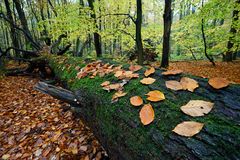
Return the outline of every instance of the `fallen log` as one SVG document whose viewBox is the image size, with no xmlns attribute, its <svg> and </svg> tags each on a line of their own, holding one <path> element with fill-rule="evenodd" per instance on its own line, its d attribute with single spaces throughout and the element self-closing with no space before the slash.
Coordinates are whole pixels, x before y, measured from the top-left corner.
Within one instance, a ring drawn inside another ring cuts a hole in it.
<svg viewBox="0 0 240 160">
<path fill-rule="evenodd" d="M 58 88 L 51 85 L 40 83 L 35 87 L 39 90 L 63 100 L 71 104 L 73 108 L 82 118 L 93 131 L 96 136 L 107 151 L 111 159 L 124 159 L 128 160 L 145 159 L 187 159 L 191 160 L 198 159 L 240 159 L 240 98 L 240 86 L 233 84 L 226 88 L 220 90 L 216 90 L 209 86 L 206 79 L 187 75 L 189 77 L 193 78 L 199 82 L 200 87 L 193 93 L 185 91 L 173 91 L 166 88 L 165 83 L 166 80 L 178 80 L 184 75 L 172 76 L 163 76 L 160 69 L 153 76 L 157 81 L 151 85 L 147 86 L 140 84 L 144 70 L 139 71 L 141 77 L 131 81 L 125 86 L 125 90 L 129 94 L 115 103 L 110 103 L 113 93 L 105 91 L 101 88 L 100 84 L 107 80 L 110 81 L 117 81 L 113 75 L 108 75 L 102 78 L 96 77 L 93 79 L 88 78 L 76 79 L 77 72 L 75 66 L 83 66 L 82 61 L 76 58 L 56 57 L 49 57 L 49 63 L 57 76 L 63 81 L 65 81 L 69 90 Z M 162 91 L 167 99 L 162 102 L 152 104 L 155 111 L 155 119 L 150 125 L 144 126 L 140 123 L 139 112 L 141 108 L 137 108 L 130 105 L 129 98 L 133 96 L 138 95 L 145 98 L 145 94 L 154 89 Z M 207 116 L 194 118 L 186 115 L 179 108 L 185 104 L 190 100 L 204 100 L 214 102 L 214 109 Z M 177 124 L 188 120 L 200 122 L 204 123 L 204 128 L 200 133 L 190 138 L 183 137 L 176 134 L 172 131 Z"/>
</svg>

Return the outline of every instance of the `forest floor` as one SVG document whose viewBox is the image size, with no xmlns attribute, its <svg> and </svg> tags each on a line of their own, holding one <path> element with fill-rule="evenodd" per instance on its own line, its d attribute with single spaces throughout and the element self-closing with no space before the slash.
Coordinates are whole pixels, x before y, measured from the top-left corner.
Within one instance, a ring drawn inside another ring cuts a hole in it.
<svg viewBox="0 0 240 160">
<path fill-rule="evenodd" d="M 39 80 L 28 77 L 4 77 L 0 79 L 0 155 L 0 159 L 49 159 L 53 160 L 62 159 L 84 159 L 82 160 L 94 159 L 99 160 L 105 153 L 99 143 L 94 137 L 89 128 L 84 125 L 80 119 L 75 117 L 69 109 L 68 105 L 47 95 L 42 94 L 32 88 L 37 82 Z"/>
<path fill-rule="evenodd" d="M 216 66 L 213 66 L 210 62 L 206 61 L 189 61 L 175 62 L 171 62 L 169 68 L 172 69 L 178 69 L 182 70 L 186 73 L 193 74 L 191 75 L 199 76 L 203 78 L 209 78 L 220 77 L 228 79 L 231 83 L 240 83 L 240 60 L 237 60 L 233 62 L 216 62 Z"/>
</svg>

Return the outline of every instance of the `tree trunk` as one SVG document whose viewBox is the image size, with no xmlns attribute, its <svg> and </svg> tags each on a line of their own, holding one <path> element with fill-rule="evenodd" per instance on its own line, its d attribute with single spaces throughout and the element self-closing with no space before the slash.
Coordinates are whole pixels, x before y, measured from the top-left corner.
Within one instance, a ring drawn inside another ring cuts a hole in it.
<svg viewBox="0 0 240 160">
<path fill-rule="evenodd" d="M 33 42 L 29 40 L 30 37 L 33 41 L 33 38 L 29 29 L 27 20 L 24 12 L 22 8 L 19 0 L 13 0 L 14 4 L 15 4 L 18 15 L 21 22 L 21 24 L 24 31 L 25 29 L 26 34 L 30 35 L 29 36 L 29 38 L 25 36 L 26 43 L 27 42 L 31 43 Z M 34 43 L 31 45 L 35 45 Z M 37 47 L 39 46 L 35 46 L 33 47 Z"/>
<path fill-rule="evenodd" d="M 138 80 L 132 80 L 125 86 L 125 90 L 128 94 L 115 103 L 111 103 L 111 99 L 113 92 L 105 92 L 99 84 L 114 77 L 108 76 L 100 78 L 90 79 L 91 78 L 76 79 L 76 73 L 75 66 L 79 65 L 79 61 L 73 58 L 65 59 L 65 63 L 58 63 L 62 61 L 61 57 L 50 59 L 54 71 L 62 81 L 69 82 L 67 86 L 75 91 L 68 91 L 50 85 L 42 84 L 37 85 L 37 88 L 44 92 L 71 104 L 74 111 L 76 111 L 93 131 L 96 136 L 107 151 L 111 159 L 132 160 L 157 160 L 180 159 L 187 160 L 212 159 L 228 159 L 237 160 L 240 156 L 240 137 L 239 139 L 240 129 L 239 125 L 240 121 L 240 85 L 231 85 L 224 89 L 216 90 L 209 86 L 206 80 L 198 77 L 191 77 L 199 82 L 200 87 L 193 92 L 183 91 L 173 91 L 166 88 L 165 83 L 168 80 L 180 80 L 181 75 L 166 77 L 161 75 L 161 70 L 157 69 L 153 77 L 157 80 L 157 84 L 146 86 L 138 84 Z M 132 107 L 129 102 L 129 98 L 135 95 L 139 95 L 143 97 L 149 90 L 160 90 L 167 96 L 164 101 L 156 103 L 152 103 L 155 113 L 155 120 L 149 125 L 144 127 L 139 118 L 139 112 L 141 108 Z M 209 101 L 215 104 L 212 111 L 203 117 L 193 118 L 181 112 L 180 107 L 192 99 L 199 99 Z M 200 133 L 190 138 L 183 137 L 176 134 L 172 131 L 177 124 L 190 120 L 204 123 L 204 127 Z M 68 70 L 67 66 L 71 65 L 73 69 Z"/>
<path fill-rule="evenodd" d="M 162 58 L 161 67 L 165 67 L 164 68 L 168 67 L 169 63 L 170 46 L 170 35 L 171 31 L 172 17 L 172 10 L 171 8 L 172 0 L 165 0 L 165 8 L 163 17 L 164 19 L 164 27 L 163 44 L 163 49 Z"/>
<path fill-rule="evenodd" d="M 102 55 L 101 41 L 101 37 L 100 37 L 99 33 L 95 32 L 94 35 L 94 43 L 97 56 L 97 57 L 101 57 Z M 89 7 L 90 7 L 92 11 L 91 18 L 93 18 L 96 28 L 97 30 L 98 28 L 96 16 L 94 9 L 94 4 L 93 6 L 94 0 L 88 0 Z"/>
<path fill-rule="evenodd" d="M 139 65 L 143 65 L 143 60 L 144 62 L 143 55 L 144 53 L 143 52 L 142 36 L 141 34 L 142 26 L 142 0 L 137 0 L 137 12 L 136 27 L 136 44 L 138 59 L 138 63 Z"/>
<path fill-rule="evenodd" d="M 11 23 L 10 25 L 10 33 L 12 41 L 12 43 L 13 47 L 20 48 L 17 36 L 17 32 L 13 25 Z M 8 0 L 4 0 L 6 9 L 7 11 L 7 18 L 13 23 L 14 21 L 12 16 L 12 12 L 10 8 L 10 5 Z M 19 52 L 16 52 L 17 55 L 19 55 Z"/>
<path fill-rule="evenodd" d="M 230 31 L 230 35 L 227 46 L 227 51 L 224 57 L 224 61 L 229 62 L 233 61 L 234 53 L 235 52 L 237 51 L 235 50 L 234 49 L 234 44 L 235 44 L 234 42 L 236 37 L 237 31 L 237 30 L 236 26 L 235 26 L 239 19 L 239 11 L 236 7 L 240 5 L 240 0 L 236 0 L 235 4 L 236 8 L 233 12 L 232 18 L 232 22 Z"/>
<path fill-rule="evenodd" d="M 204 26 L 204 19 L 202 18 L 201 28 L 203 41 L 204 47 L 204 53 L 206 57 L 213 65 L 214 67 L 215 65 L 215 63 L 213 57 L 209 56 L 207 52 L 207 44 L 205 35 Z M 205 0 L 202 0 L 202 6 L 203 8 L 204 1 Z"/>
</svg>

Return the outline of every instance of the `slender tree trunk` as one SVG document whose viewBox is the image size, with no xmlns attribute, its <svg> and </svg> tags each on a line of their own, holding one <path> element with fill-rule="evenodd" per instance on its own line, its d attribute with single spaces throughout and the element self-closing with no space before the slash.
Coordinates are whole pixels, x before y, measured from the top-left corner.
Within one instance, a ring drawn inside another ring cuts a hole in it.
<svg viewBox="0 0 240 160">
<path fill-rule="evenodd" d="M 26 33 L 26 35 L 27 33 L 32 40 L 33 38 L 29 29 L 27 20 L 24 12 L 20 2 L 19 0 L 13 0 L 14 3 L 19 17 L 23 30 L 24 29 Z M 31 43 L 31 41 L 29 41 L 29 40 L 25 35 L 25 39 L 26 43 Z"/>
<path fill-rule="evenodd" d="M 11 23 L 10 25 L 10 33 L 12 41 L 12 45 L 16 48 L 20 48 L 19 45 L 18 39 L 17 36 L 17 32 L 13 25 Z M 8 19 L 12 22 L 14 22 L 12 15 L 12 12 L 10 8 L 10 5 L 8 0 L 4 0 L 6 9 L 7 11 L 7 15 Z M 16 50 L 16 54 L 18 55 L 19 54 Z"/>
<path fill-rule="evenodd" d="M 136 45 L 138 57 L 138 63 L 139 65 L 143 65 L 144 58 L 143 57 L 143 50 L 142 37 L 141 33 L 142 27 L 142 0 L 137 0 L 137 12 L 136 27 Z"/>
<path fill-rule="evenodd" d="M 165 0 L 165 8 L 163 17 L 164 19 L 164 27 L 163 44 L 163 49 L 162 58 L 161 67 L 165 67 L 164 68 L 168 67 L 169 63 L 170 46 L 170 35 L 171 31 L 172 17 L 172 10 L 171 8 L 172 0 Z"/>
<path fill-rule="evenodd" d="M 205 35 L 204 26 L 204 19 L 202 18 L 201 28 L 203 41 L 204 45 L 204 53 L 207 59 L 215 66 L 215 63 L 213 57 L 210 57 L 207 52 L 207 44 Z M 202 0 L 202 6 L 203 8 L 204 1 L 205 0 Z"/>
<path fill-rule="evenodd" d="M 102 55 L 101 42 L 101 38 L 99 34 L 100 33 L 94 32 L 94 43 L 97 56 L 97 57 L 101 57 Z M 93 6 L 94 0 L 88 0 L 89 6 L 90 7 L 92 11 L 91 18 L 93 18 L 97 29 L 98 29 L 97 21 L 96 16 L 94 9 L 94 4 Z"/>
<path fill-rule="evenodd" d="M 230 31 L 230 35 L 227 46 L 227 51 L 224 57 L 224 61 L 231 62 L 229 61 L 233 61 L 234 57 L 234 52 L 237 52 L 234 49 L 234 40 L 236 36 L 237 32 L 237 30 L 235 26 L 237 21 L 239 20 L 239 10 L 237 9 L 235 9 L 234 8 L 232 18 L 232 22 Z M 240 4 L 240 0 L 236 0 L 235 5 L 236 7 L 235 8 L 237 8 L 238 5 Z"/>
</svg>

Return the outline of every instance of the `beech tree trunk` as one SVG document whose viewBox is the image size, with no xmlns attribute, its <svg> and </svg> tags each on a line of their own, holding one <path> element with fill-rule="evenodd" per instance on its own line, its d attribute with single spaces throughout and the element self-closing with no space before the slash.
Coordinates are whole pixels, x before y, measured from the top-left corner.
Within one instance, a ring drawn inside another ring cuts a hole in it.
<svg viewBox="0 0 240 160">
<path fill-rule="evenodd" d="M 57 57 L 49 59 L 51 66 L 60 80 L 64 81 L 67 87 L 72 89 L 72 91 L 41 83 L 37 85 L 37 89 L 41 91 L 71 104 L 73 111 L 77 113 L 86 123 L 92 130 L 103 146 L 107 151 L 111 159 L 115 160 L 163 160 L 179 159 L 188 160 L 211 159 L 226 159 L 237 160 L 240 156 L 240 137 L 240 129 L 239 125 L 240 121 L 240 85 L 231 85 L 228 87 L 220 90 L 216 90 L 209 86 L 205 78 L 191 77 L 198 81 L 200 87 L 193 92 L 183 91 L 173 91 L 166 88 L 165 83 L 168 80 L 179 80 L 183 75 L 166 77 L 161 74 L 161 70 L 157 69 L 153 77 L 157 81 L 152 85 L 146 86 L 139 84 L 139 80 L 132 80 L 129 84 L 125 85 L 125 90 L 128 94 L 115 103 L 111 103 L 111 99 L 113 92 L 107 92 L 102 89 L 100 84 L 105 81 L 114 78 L 110 76 L 95 79 L 85 78 L 79 80 L 75 79 L 77 73 L 75 69 L 75 65 L 79 65 L 79 61 L 70 58 L 61 63 L 61 57 Z M 129 98 L 135 95 L 139 95 L 143 97 L 149 90 L 160 90 L 165 94 L 166 98 L 163 102 L 151 103 L 155 112 L 155 119 L 150 125 L 144 126 L 139 119 L 139 112 L 141 108 L 132 107 L 129 102 Z M 210 113 L 202 117 L 195 118 L 188 116 L 181 112 L 180 107 L 192 100 L 198 100 L 196 99 L 209 101 L 214 103 L 214 108 Z M 190 138 L 183 137 L 172 132 L 175 126 L 184 121 L 195 121 L 204 123 L 204 128 L 196 135 Z M 65 67 L 63 66 L 72 66 L 70 70 Z M 64 75 L 68 72 L 68 76 Z"/>
<path fill-rule="evenodd" d="M 94 36 L 94 43 L 97 56 L 97 57 L 101 57 L 102 55 L 101 41 L 101 37 L 100 37 L 99 33 L 95 32 L 93 36 Z M 93 6 L 94 0 L 88 0 L 89 7 L 90 7 L 93 13 L 92 12 L 91 16 L 94 20 L 97 30 L 98 28 L 97 22 L 96 18 L 96 15 L 94 9 L 94 4 Z"/>
<path fill-rule="evenodd" d="M 165 8 L 163 17 L 164 19 L 164 27 L 163 44 L 163 48 L 161 67 L 165 67 L 164 68 L 168 67 L 169 63 L 170 46 L 170 35 L 171 31 L 172 17 L 172 10 L 171 8 L 172 0 L 165 0 Z"/>
<path fill-rule="evenodd" d="M 236 8 L 237 9 L 233 10 L 232 21 L 230 32 L 230 35 L 227 46 L 227 51 L 224 57 L 224 61 L 225 61 L 229 62 L 234 60 L 234 53 L 238 52 L 237 51 L 236 49 L 234 51 L 234 44 L 236 43 L 234 43 L 237 32 L 236 24 L 239 20 L 239 11 L 236 7 L 240 5 L 240 0 L 236 0 L 235 4 Z M 239 47 L 235 47 L 237 48 Z"/>
</svg>

